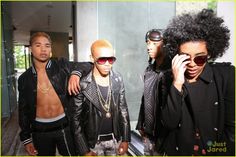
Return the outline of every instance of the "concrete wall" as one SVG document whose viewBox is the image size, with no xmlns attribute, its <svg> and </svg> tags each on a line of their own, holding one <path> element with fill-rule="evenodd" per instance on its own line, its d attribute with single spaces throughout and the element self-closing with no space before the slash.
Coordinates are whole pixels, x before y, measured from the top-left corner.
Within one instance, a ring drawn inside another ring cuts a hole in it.
<svg viewBox="0 0 236 157">
<path fill-rule="evenodd" d="M 222 57 L 217 59 L 216 61 L 221 62 L 231 62 L 234 66 L 235 64 L 235 2 L 233 1 L 231 1 L 226 2 L 218 2 L 217 7 L 217 15 L 221 17 L 225 20 L 225 25 L 229 28 L 231 36 L 230 37 L 230 44 L 229 48 L 226 52 Z"/>
</svg>

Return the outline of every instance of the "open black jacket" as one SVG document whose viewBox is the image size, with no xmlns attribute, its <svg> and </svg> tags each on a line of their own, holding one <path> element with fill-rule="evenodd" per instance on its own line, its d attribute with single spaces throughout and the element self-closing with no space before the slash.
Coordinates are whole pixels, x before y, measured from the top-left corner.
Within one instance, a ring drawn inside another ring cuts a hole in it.
<svg viewBox="0 0 236 157">
<path fill-rule="evenodd" d="M 18 102 L 19 106 L 19 124 L 21 129 L 20 136 L 21 141 L 25 144 L 32 142 L 31 136 L 32 130 L 32 125 L 36 117 L 36 113 L 37 85 L 37 73 L 35 68 L 33 64 L 33 66 L 29 68 L 19 77 L 18 82 L 19 98 Z M 70 74 L 84 75 L 88 74 L 93 65 L 88 62 L 75 63 L 69 62 L 63 58 L 61 59 L 50 59 L 46 65 L 46 69 L 47 75 L 61 102 L 64 108 L 65 113 L 69 119 L 71 114 L 69 103 L 69 96 L 67 92 L 67 85 Z"/>
<path fill-rule="evenodd" d="M 177 156 L 185 155 L 189 156 L 193 154 L 193 146 L 195 142 L 194 136 L 195 132 L 194 119 L 197 119 L 203 147 L 206 151 L 206 155 L 219 155 L 223 156 L 228 155 L 235 155 L 235 70 L 234 66 L 224 63 L 207 64 L 205 70 L 207 69 L 206 73 L 210 74 L 209 78 L 214 80 L 216 87 L 218 95 L 218 103 L 212 104 L 207 108 L 201 108 L 201 112 L 197 113 L 197 118 L 192 112 L 189 107 L 190 105 L 185 98 L 187 96 L 185 88 L 183 88 L 183 93 L 181 93 L 172 85 L 170 89 L 167 102 L 162 108 L 162 115 L 164 126 L 170 129 L 171 131 L 168 137 L 168 142 L 166 148 L 167 155 L 179 155 Z M 214 152 L 207 150 L 210 150 L 208 146 L 212 146 L 210 142 L 217 142 L 219 146 L 215 146 Z M 216 120 L 216 124 L 208 120 L 212 119 Z M 207 140 L 210 137 L 215 137 L 215 139 Z M 210 115 L 214 117 L 206 117 Z M 205 114 L 210 112 L 212 114 Z M 216 148 L 223 148 L 220 150 Z"/>
<path fill-rule="evenodd" d="M 75 140 L 76 148 L 79 154 L 83 155 L 91 150 L 89 149 L 94 147 L 97 141 L 100 128 L 101 124 L 103 108 L 100 104 L 99 99 L 97 93 L 95 81 L 92 75 L 91 71 L 87 76 L 83 77 L 80 82 L 81 88 L 81 92 L 74 98 L 75 104 L 74 102 L 73 113 L 72 126 L 74 134 Z M 110 73 L 111 86 L 111 90 L 113 102 L 111 105 L 111 112 L 113 123 L 113 132 L 115 137 L 118 141 L 120 140 L 124 141 L 129 142 L 131 138 L 130 131 L 130 123 L 128 109 L 125 96 L 125 90 L 122 78 L 120 74 L 112 71 Z"/>
<path fill-rule="evenodd" d="M 168 131 L 163 125 L 161 121 L 161 108 L 162 104 L 165 104 L 167 99 L 167 88 L 172 82 L 171 61 L 171 59 L 167 55 L 164 60 L 162 65 L 157 67 L 155 62 L 147 67 L 144 74 L 144 84 L 146 88 L 149 88 L 146 90 L 150 90 L 152 85 L 155 84 L 155 87 L 153 87 L 153 91 L 150 92 L 151 96 L 149 100 L 148 99 L 144 99 L 144 95 L 148 95 L 145 93 L 143 94 L 140 107 L 138 121 L 136 128 L 138 130 L 143 130 L 146 136 L 151 140 L 156 142 L 156 150 L 161 154 L 164 150 L 164 142 L 166 137 L 168 133 Z M 152 113 L 152 118 L 147 120 L 146 116 L 150 116 L 147 110 L 150 110 Z M 148 106 L 146 100 L 147 101 L 152 105 Z M 153 77 L 158 77 L 154 79 Z M 148 76 L 150 75 L 154 75 L 152 76 Z"/>
</svg>

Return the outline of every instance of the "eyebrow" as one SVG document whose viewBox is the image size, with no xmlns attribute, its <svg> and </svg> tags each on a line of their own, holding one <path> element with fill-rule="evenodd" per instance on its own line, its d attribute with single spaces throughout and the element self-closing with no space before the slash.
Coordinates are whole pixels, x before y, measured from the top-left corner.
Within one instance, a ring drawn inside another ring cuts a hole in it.
<svg viewBox="0 0 236 157">
<path fill-rule="evenodd" d="M 196 53 L 195 56 L 203 54 L 207 54 L 204 52 L 198 52 L 200 53 Z M 189 55 L 189 54 L 184 52 L 180 52 L 180 54 L 184 54 Z"/>
<path fill-rule="evenodd" d="M 37 42 L 32 43 L 35 44 L 44 44 L 40 42 L 35 41 Z M 45 45 L 51 45 L 51 43 L 45 43 Z"/>
</svg>

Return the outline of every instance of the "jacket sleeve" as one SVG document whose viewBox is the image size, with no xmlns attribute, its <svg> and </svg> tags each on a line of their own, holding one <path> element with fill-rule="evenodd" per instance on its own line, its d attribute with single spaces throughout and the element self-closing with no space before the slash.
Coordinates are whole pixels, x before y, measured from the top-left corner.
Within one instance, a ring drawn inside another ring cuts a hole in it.
<svg viewBox="0 0 236 157">
<path fill-rule="evenodd" d="M 93 64 L 90 62 L 70 62 L 66 59 L 65 58 L 61 58 L 60 60 L 61 64 L 67 72 L 69 75 L 73 75 L 74 74 L 79 76 L 80 77 L 85 76 L 92 70 Z"/>
<path fill-rule="evenodd" d="M 144 96 L 142 96 L 140 108 L 139 113 L 138 121 L 136 126 L 136 130 L 143 130 L 143 125 L 145 116 L 144 118 L 145 114 L 144 113 Z"/>
<path fill-rule="evenodd" d="M 90 151 L 87 141 L 84 134 L 84 128 L 82 126 L 82 114 L 83 110 L 82 105 L 84 97 L 84 96 L 81 91 L 77 96 L 74 97 L 74 101 L 72 113 L 72 126 L 74 134 L 74 138 L 76 149 L 80 155 L 84 155 L 86 153 Z"/>
<path fill-rule="evenodd" d="M 90 62 L 74 62 L 72 68 L 71 67 L 72 71 L 71 69 L 71 75 L 74 74 L 75 74 L 81 77 L 84 76 L 85 76 L 92 70 L 93 64 Z"/>
<path fill-rule="evenodd" d="M 181 119 L 182 109 L 182 104 L 183 94 L 178 91 L 174 86 L 175 85 L 171 85 L 169 93 L 167 97 L 167 100 L 165 104 L 162 104 L 161 116 L 163 121 L 163 125 L 168 128 L 171 129 L 176 129 Z"/>
<path fill-rule="evenodd" d="M 121 86 L 120 90 L 119 95 L 120 93 L 120 100 L 119 109 L 121 113 L 120 114 L 120 120 L 121 120 L 120 124 L 122 124 L 121 129 L 122 127 L 122 133 L 121 131 L 122 137 L 122 141 L 130 142 L 131 138 L 130 129 L 130 122 L 128 109 L 126 100 L 125 95 L 125 90 L 123 80 L 121 76 L 120 77 Z"/>
<path fill-rule="evenodd" d="M 24 83 L 28 83 L 24 81 L 22 77 L 21 76 L 18 80 L 18 84 L 19 98 L 18 102 L 19 106 L 18 108 L 19 116 L 19 125 L 21 129 L 20 134 L 20 139 L 23 143 L 25 145 L 32 142 L 31 133 L 31 128 L 29 114 L 29 108 L 27 107 L 26 98 L 27 97 L 25 89 Z"/>
<path fill-rule="evenodd" d="M 227 151 L 231 152 L 231 155 L 235 153 L 235 67 L 233 66 L 228 66 L 228 75 L 227 79 L 226 77 L 224 78 L 226 83 L 225 87 L 223 91 L 224 98 L 225 112 L 224 133 L 226 139 L 224 140 L 228 141 L 227 143 L 229 150 Z M 227 76 L 226 74 L 223 76 Z"/>
</svg>

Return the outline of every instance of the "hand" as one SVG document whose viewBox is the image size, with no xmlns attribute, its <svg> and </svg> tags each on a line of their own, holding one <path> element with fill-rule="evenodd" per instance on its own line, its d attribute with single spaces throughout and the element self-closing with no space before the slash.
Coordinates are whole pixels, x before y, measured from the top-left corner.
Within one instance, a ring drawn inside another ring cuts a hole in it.
<svg viewBox="0 0 236 157">
<path fill-rule="evenodd" d="M 138 130 L 141 136 L 141 137 L 145 137 L 145 135 L 144 130 L 140 129 L 141 130 Z"/>
<path fill-rule="evenodd" d="M 38 153 L 33 144 L 34 143 L 29 143 L 25 145 L 25 148 L 28 154 L 34 156 L 36 156 Z"/>
<path fill-rule="evenodd" d="M 97 154 L 95 152 L 91 151 L 87 153 L 86 152 L 85 156 L 97 156 Z"/>
<path fill-rule="evenodd" d="M 121 155 L 125 155 L 123 154 L 127 153 L 128 149 L 128 142 L 121 142 L 118 149 L 118 154 Z"/>
<path fill-rule="evenodd" d="M 188 59 L 191 57 L 189 56 L 184 54 L 182 55 L 177 54 L 173 59 L 172 62 L 172 71 L 174 79 L 173 82 L 173 84 L 181 93 L 182 89 L 182 85 L 184 84 L 185 78 L 184 74 L 186 70 L 186 65 L 190 63 L 190 61 Z"/>
<path fill-rule="evenodd" d="M 77 95 L 79 93 L 80 89 L 80 77 L 77 75 L 71 75 L 68 82 L 68 89 L 69 95 L 73 95 L 71 94 Z"/>
</svg>

